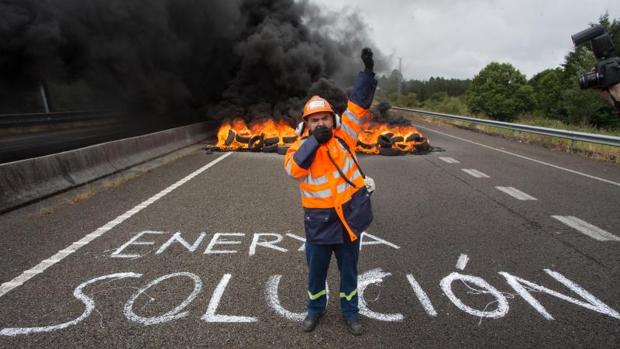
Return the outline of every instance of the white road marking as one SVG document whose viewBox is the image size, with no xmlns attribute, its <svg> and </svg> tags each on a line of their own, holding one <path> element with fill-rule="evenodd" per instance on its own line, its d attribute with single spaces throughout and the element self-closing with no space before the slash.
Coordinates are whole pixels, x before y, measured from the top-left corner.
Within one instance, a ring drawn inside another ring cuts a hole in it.
<svg viewBox="0 0 620 349">
<path fill-rule="evenodd" d="M 456 264 L 456 268 L 460 270 L 464 270 L 469 260 L 469 259 L 468 255 L 464 254 L 461 254 L 458 259 Z"/>
<path fill-rule="evenodd" d="M 509 312 L 509 304 L 505 295 L 480 277 L 453 272 L 440 281 L 440 286 L 444 293 L 455 306 L 468 314 L 482 318 L 493 318 L 495 319 L 504 317 Z M 492 302 L 487 304 L 482 310 L 474 308 L 464 303 L 462 299 L 454 293 L 452 285 L 455 281 L 459 281 L 471 289 L 477 294 L 488 294 L 496 299 Z M 492 304 L 497 304 L 496 310 L 487 310 Z"/>
<path fill-rule="evenodd" d="M 292 312 L 284 308 L 279 301 L 278 290 L 279 285 L 282 275 L 272 275 L 268 280 L 265 290 L 265 295 L 268 305 L 279 315 L 289 320 L 301 322 L 306 317 L 307 312 L 302 313 L 298 313 Z"/>
<path fill-rule="evenodd" d="M 114 280 L 126 278 L 137 278 L 141 277 L 141 274 L 131 273 L 118 273 L 99 277 L 83 283 L 76 288 L 73 293 L 74 297 L 83 303 L 85 308 L 82 314 L 77 318 L 57 325 L 37 327 L 13 328 L 5 328 L 0 331 L 0 336 L 15 336 L 24 334 L 43 333 L 52 332 L 70 327 L 76 325 L 90 316 L 95 309 L 96 305 L 94 300 L 83 292 L 83 289 L 88 286 L 99 281 L 109 279 Z"/>
<path fill-rule="evenodd" d="M 116 226 L 164 196 L 173 190 L 192 179 L 232 154 L 233 153 L 226 153 L 183 178 L 159 193 L 141 203 L 132 209 L 117 217 L 113 220 L 107 223 L 93 232 L 88 234 L 78 241 L 73 243 L 63 250 L 70 249 L 74 251 L 82 247 L 91 241 L 107 232 Z M 4 295 L 40 273 L 44 271 L 52 265 L 63 260 L 68 254 L 57 254 L 48 259 L 44 260 L 32 268 L 24 272 L 19 276 L 8 282 L 3 283 L 0 287 L 0 298 Z"/>
<path fill-rule="evenodd" d="M 620 187 L 620 183 L 610 180 L 591 175 L 581 172 L 563 167 L 539 160 L 497 148 L 476 142 L 463 138 L 445 133 L 425 126 L 422 126 L 421 128 L 456 139 L 469 143 L 477 145 L 485 148 L 493 150 L 509 155 L 517 157 L 522 159 L 531 161 L 539 164 L 547 166 L 578 175 L 610 184 Z"/>
<path fill-rule="evenodd" d="M 453 164 L 459 163 L 461 162 L 453 158 L 449 157 L 440 157 L 438 158 L 445 162 L 450 164 L 455 163 Z"/>
<path fill-rule="evenodd" d="M 552 218 L 558 220 L 568 226 L 596 240 L 601 241 L 616 241 L 620 242 L 620 238 L 602 229 L 580 219 L 576 217 L 572 216 L 565 216 L 553 215 Z"/>
<path fill-rule="evenodd" d="M 246 323 L 257 322 L 257 318 L 248 316 L 220 315 L 216 313 L 220 303 L 221 299 L 232 276 L 231 274 L 225 274 L 220 281 L 213 293 L 212 297 L 209 302 L 207 312 L 200 318 L 207 322 L 232 323 Z"/>
<path fill-rule="evenodd" d="M 579 295 L 583 299 L 574 298 L 534 283 L 515 276 L 505 272 L 499 272 L 506 280 L 511 287 L 528 303 L 541 315 L 547 320 L 554 320 L 553 317 L 539 301 L 535 299 L 532 293 L 545 293 L 565 301 L 620 320 L 620 314 L 597 298 L 582 287 L 574 282 L 568 279 L 563 275 L 549 269 L 543 269 L 546 273 L 561 283 L 573 292 Z"/>
<path fill-rule="evenodd" d="M 360 250 L 361 252 L 363 246 L 368 245 L 374 245 L 383 244 L 395 249 L 400 249 L 400 247 L 399 246 L 373 235 L 364 231 L 361 235 L 360 240 Z M 370 238 L 374 241 L 365 241 L 365 238 Z"/>
<path fill-rule="evenodd" d="M 426 313 L 430 316 L 436 317 L 437 313 L 432 304 L 427 294 L 421 287 L 417 281 L 412 274 L 407 274 L 406 276 L 418 299 L 422 305 Z"/>
<path fill-rule="evenodd" d="M 360 314 L 372 319 L 389 322 L 402 321 L 404 318 L 403 314 L 399 313 L 395 313 L 389 314 L 376 312 L 368 308 L 367 302 L 364 298 L 364 293 L 367 287 L 371 284 L 376 284 L 378 285 L 382 283 L 386 277 L 393 275 L 389 272 L 385 272 L 380 268 L 375 268 L 364 273 L 358 276 L 358 290 L 359 312 Z"/>
<path fill-rule="evenodd" d="M 125 305 L 124 308 L 124 313 L 127 319 L 141 324 L 146 326 L 149 325 L 159 324 L 179 319 L 185 317 L 189 314 L 189 311 L 183 311 L 196 297 L 201 291 L 203 284 L 201 278 L 194 274 L 187 272 L 180 272 L 163 276 L 156 279 L 134 293 Z M 144 317 L 136 314 L 133 309 L 134 302 L 143 294 L 152 299 L 146 292 L 146 291 L 164 281 L 171 278 L 180 277 L 190 278 L 194 283 L 194 288 L 191 294 L 180 304 L 172 310 L 160 316 Z"/>
<path fill-rule="evenodd" d="M 525 201 L 530 200 L 537 200 L 536 198 L 517 189 L 513 187 L 508 187 L 496 186 L 495 188 L 519 200 Z"/>
<path fill-rule="evenodd" d="M 475 169 L 463 169 L 461 170 L 472 176 L 476 178 L 490 178 L 489 176 L 484 173 L 479 171 Z"/>
</svg>

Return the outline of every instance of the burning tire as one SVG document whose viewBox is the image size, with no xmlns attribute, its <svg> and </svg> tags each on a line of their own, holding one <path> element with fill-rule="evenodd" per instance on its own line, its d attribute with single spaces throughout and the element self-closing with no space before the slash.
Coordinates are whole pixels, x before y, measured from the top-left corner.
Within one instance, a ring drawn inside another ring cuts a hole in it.
<svg viewBox="0 0 620 349">
<path fill-rule="evenodd" d="M 358 140 L 358 145 L 365 149 L 372 149 L 377 145 L 375 144 L 367 144 L 363 142 Z"/>
<path fill-rule="evenodd" d="M 393 144 L 392 138 L 393 134 L 394 133 L 386 133 L 380 135 L 377 140 L 379 145 L 384 148 L 391 148 Z"/>
<path fill-rule="evenodd" d="M 415 142 L 421 142 L 422 139 L 418 133 L 415 133 L 407 137 L 405 141 L 408 142 L 414 141 Z"/>
<path fill-rule="evenodd" d="M 283 137 L 283 142 L 286 144 L 295 143 L 293 142 L 297 141 L 297 138 L 299 137 L 295 136 L 290 136 L 292 137 Z"/>
<path fill-rule="evenodd" d="M 262 151 L 268 153 L 278 152 L 278 148 L 279 149 L 277 144 L 273 144 L 271 145 L 267 145 L 262 147 Z"/>
<path fill-rule="evenodd" d="M 278 146 L 277 149 L 277 153 L 281 155 L 285 155 L 289 148 L 288 146 Z"/>
<path fill-rule="evenodd" d="M 264 146 L 271 146 L 275 144 L 279 143 L 279 137 L 273 137 L 269 138 L 264 138 L 263 141 Z"/>
<path fill-rule="evenodd" d="M 400 150 L 395 148 L 380 147 L 379 150 L 379 154 L 385 156 L 397 156 L 405 154 Z"/>
<path fill-rule="evenodd" d="M 263 147 L 262 138 L 260 135 L 255 135 L 250 138 L 248 142 L 248 149 L 251 151 L 260 151 L 262 148 Z"/>
<path fill-rule="evenodd" d="M 394 136 L 396 137 L 392 137 L 391 140 L 392 144 L 399 143 L 397 142 L 402 142 L 404 141 L 404 137 L 400 136 Z"/>
<path fill-rule="evenodd" d="M 428 152 L 432 149 L 431 148 L 426 138 L 422 138 L 421 141 L 421 143 L 417 143 L 415 146 L 415 150 L 418 152 Z"/>
<path fill-rule="evenodd" d="M 230 146 L 235 139 L 235 132 L 231 130 L 228 130 L 228 135 L 224 143 L 225 146 Z"/>
<path fill-rule="evenodd" d="M 235 138 L 237 142 L 245 144 L 249 144 L 251 137 L 242 136 L 238 134 L 237 134 Z"/>
</svg>

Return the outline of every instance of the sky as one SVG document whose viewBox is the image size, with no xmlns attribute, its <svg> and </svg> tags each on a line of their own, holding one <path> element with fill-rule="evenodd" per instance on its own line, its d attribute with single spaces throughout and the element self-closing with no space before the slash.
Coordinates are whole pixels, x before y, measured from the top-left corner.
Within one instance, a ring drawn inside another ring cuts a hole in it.
<svg viewBox="0 0 620 349">
<path fill-rule="evenodd" d="M 398 68 L 398 58 L 402 57 L 402 72 L 406 79 L 427 79 L 431 77 L 462 78 L 472 78 L 490 62 L 510 63 L 529 78 L 544 69 L 558 67 L 563 63 L 565 55 L 572 49 L 571 35 L 584 29 L 607 11 L 611 18 L 620 18 L 620 1 L 616 0 L 439 0 L 360 0 L 356 1 L 338 0 L 309 0 L 331 11 L 340 11 L 344 8 L 356 11 L 368 25 L 370 35 L 376 46 L 389 57 L 392 68 Z"/>
</svg>

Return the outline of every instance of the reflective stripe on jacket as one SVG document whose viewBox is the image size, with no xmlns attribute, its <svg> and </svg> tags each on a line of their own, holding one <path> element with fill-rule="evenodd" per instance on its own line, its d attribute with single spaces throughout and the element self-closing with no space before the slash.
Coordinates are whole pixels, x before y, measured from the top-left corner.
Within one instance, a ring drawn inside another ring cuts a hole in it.
<svg viewBox="0 0 620 349">
<path fill-rule="evenodd" d="M 304 220 L 307 238 L 311 242 L 320 244 L 343 243 L 342 227 L 344 227 L 351 241 L 355 241 L 361 232 L 366 229 L 372 220 L 372 214 L 369 197 L 364 185 L 364 179 L 348 151 L 335 137 L 343 139 L 354 155 L 361 124 L 361 119 L 367 112 L 373 97 L 376 84 L 373 72 L 362 72 L 358 76 L 354 89 L 341 120 L 341 126 L 334 130 L 334 137 L 324 144 L 320 145 L 313 136 L 300 139 L 290 147 L 285 156 L 284 165 L 286 172 L 299 182 L 302 205 L 305 211 Z M 343 179 L 330 159 L 329 154 L 340 169 L 356 187 L 352 186 Z"/>
</svg>

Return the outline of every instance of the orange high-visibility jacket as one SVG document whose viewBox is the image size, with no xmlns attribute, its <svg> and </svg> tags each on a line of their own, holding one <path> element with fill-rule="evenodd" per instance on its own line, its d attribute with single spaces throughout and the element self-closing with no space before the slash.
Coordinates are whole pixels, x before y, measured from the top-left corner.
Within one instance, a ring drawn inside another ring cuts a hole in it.
<svg viewBox="0 0 620 349">
<path fill-rule="evenodd" d="M 361 119 L 367 112 L 373 99 L 376 81 L 372 72 L 360 72 L 345 112 L 342 116 L 340 127 L 334 129 L 334 137 L 324 144 L 319 144 L 313 136 L 306 137 L 299 140 L 290 147 L 285 155 L 284 166 L 287 173 L 299 182 L 302 203 L 305 213 L 304 220 L 307 238 L 311 242 L 322 244 L 343 243 L 341 227 L 344 227 L 351 241 L 355 241 L 372 220 L 372 215 L 369 196 L 364 184 L 364 180 L 357 166 L 349 153 L 336 137 L 345 141 L 350 150 L 354 155 L 361 124 Z M 348 184 L 341 176 L 328 156 L 328 151 L 338 167 L 355 186 Z"/>
</svg>

